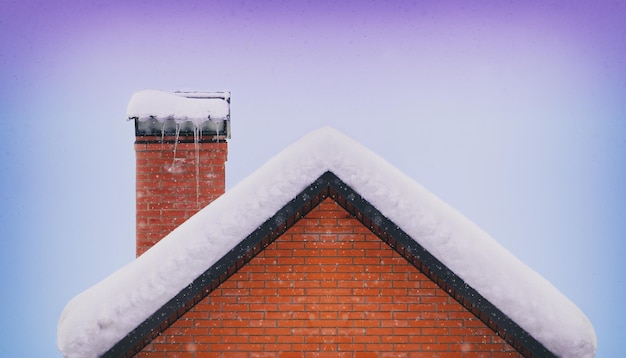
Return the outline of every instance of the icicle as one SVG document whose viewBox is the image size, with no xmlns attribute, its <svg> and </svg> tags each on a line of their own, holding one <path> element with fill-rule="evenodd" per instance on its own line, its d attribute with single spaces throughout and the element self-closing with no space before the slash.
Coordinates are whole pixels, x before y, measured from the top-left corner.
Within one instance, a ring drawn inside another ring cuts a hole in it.
<svg viewBox="0 0 626 358">
<path fill-rule="evenodd" d="M 178 144 L 181 127 L 182 126 L 178 123 L 176 123 L 175 140 L 174 144 L 173 159 L 173 165 L 176 160 L 177 144 Z"/>
<path fill-rule="evenodd" d="M 176 127 L 176 131 L 174 144 L 173 157 L 172 163 L 167 169 L 168 172 L 173 173 L 180 173 L 182 169 L 179 164 L 177 164 L 178 161 L 176 157 L 177 151 L 177 146 L 179 139 L 180 132 L 181 126 L 177 122 Z"/>
<path fill-rule="evenodd" d="M 163 120 L 161 131 L 161 150 L 163 150 L 164 138 L 165 130 L 165 126 L 166 122 L 164 121 Z"/>
<path fill-rule="evenodd" d="M 196 180 L 196 194 L 197 208 L 200 209 L 200 162 L 199 143 L 199 139 L 201 130 L 196 124 L 194 127 L 194 138 L 195 160 L 195 166 L 196 174 L 195 172 Z"/>
<path fill-rule="evenodd" d="M 216 135 L 217 141 L 219 144 L 219 123 L 217 123 L 216 126 Z"/>
</svg>

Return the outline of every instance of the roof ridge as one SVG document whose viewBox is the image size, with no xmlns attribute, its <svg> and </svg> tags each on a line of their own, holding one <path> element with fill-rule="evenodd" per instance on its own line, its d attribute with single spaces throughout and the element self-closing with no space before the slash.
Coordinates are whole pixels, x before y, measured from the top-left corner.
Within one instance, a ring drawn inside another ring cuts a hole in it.
<svg viewBox="0 0 626 358">
<path fill-rule="evenodd" d="M 152 340 L 251 260 L 325 199 L 331 198 L 373 232 L 378 237 L 406 259 L 484 323 L 526 357 L 556 357 L 552 353 L 527 332 L 460 278 L 391 221 L 333 173 L 328 170 L 290 201 L 202 274 L 117 343 L 101 357 L 107 358 L 131 357 L 139 352 Z"/>
</svg>

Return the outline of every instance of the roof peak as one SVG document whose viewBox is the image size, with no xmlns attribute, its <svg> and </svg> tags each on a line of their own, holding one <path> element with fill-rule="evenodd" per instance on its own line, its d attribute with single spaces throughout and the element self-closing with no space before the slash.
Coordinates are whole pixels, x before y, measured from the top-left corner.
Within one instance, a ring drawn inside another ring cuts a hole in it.
<svg viewBox="0 0 626 358">
<path fill-rule="evenodd" d="M 139 258 L 94 287 L 84 292 L 69 303 L 59 323 L 59 346 L 66 356 L 93 356 L 102 354 L 219 260 L 326 172 L 331 172 L 427 251 L 555 354 L 563 356 L 592 356 L 596 346 L 595 332 L 586 316 L 552 285 L 521 262 L 469 220 L 370 150 L 331 127 L 323 127 L 308 134 L 278 154 L 240 183 L 187 221 Z"/>
<path fill-rule="evenodd" d="M 518 325 L 450 270 L 393 222 L 387 218 L 332 172 L 327 171 L 309 185 L 221 258 L 126 336 L 107 352 L 103 357 L 113 357 L 128 356 L 140 351 L 148 341 L 156 337 L 160 332 L 165 322 L 174 322 L 185 314 L 195 303 L 200 301 L 268 246 L 301 219 L 327 199 L 331 199 L 355 218 L 425 275 L 496 332 L 515 348 L 529 356 L 542 357 L 550 357 L 554 355 L 527 332 Z"/>
</svg>

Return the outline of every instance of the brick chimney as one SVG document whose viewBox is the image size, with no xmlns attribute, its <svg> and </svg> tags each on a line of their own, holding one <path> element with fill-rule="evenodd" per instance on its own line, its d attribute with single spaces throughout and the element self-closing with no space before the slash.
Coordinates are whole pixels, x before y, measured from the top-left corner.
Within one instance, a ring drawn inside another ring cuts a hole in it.
<svg viewBox="0 0 626 358">
<path fill-rule="evenodd" d="M 198 92 L 188 93 L 181 92 L 169 93 L 148 90 L 135 93 L 128 106 L 127 117 L 135 121 L 136 183 L 136 256 L 141 255 L 179 225 L 225 192 L 225 163 L 227 159 L 227 141 L 230 137 L 230 94 L 225 92 L 202 93 Z"/>
</svg>

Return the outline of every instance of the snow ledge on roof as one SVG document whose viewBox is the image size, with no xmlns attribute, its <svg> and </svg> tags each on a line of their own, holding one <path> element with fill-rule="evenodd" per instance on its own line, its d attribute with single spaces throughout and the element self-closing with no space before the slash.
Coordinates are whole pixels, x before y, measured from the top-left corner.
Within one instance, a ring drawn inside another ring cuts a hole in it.
<svg viewBox="0 0 626 358">
<path fill-rule="evenodd" d="M 104 353 L 207 269 L 305 188 L 326 171 L 331 171 L 350 186 L 471 286 L 556 355 L 564 357 L 593 357 L 597 344 L 594 328 L 583 312 L 545 279 L 521 262 L 487 234 L 455 210 L 377 155 L 334 129 L 326 127 L 312 132 L 277 155 L 239 184 L 192 217 L 140 257 L 70 301 L 63 312 L 58 325 L 58 346 L 65 357 L 96 357 Z"/>
</svg>

